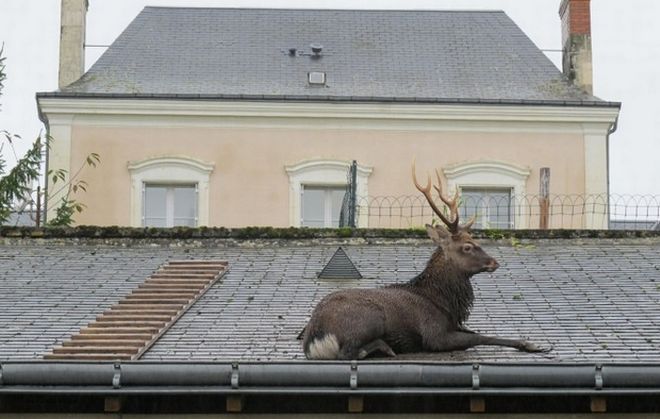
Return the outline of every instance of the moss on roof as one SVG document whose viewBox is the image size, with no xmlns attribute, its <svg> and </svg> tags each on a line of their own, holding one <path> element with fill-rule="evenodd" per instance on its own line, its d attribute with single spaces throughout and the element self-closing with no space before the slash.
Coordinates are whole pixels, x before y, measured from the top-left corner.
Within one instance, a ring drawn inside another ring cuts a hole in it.
<svg viewBox="0 0 660 419">
<path fill-rule="evenodd" d="M 0 237 L 26 239 L 85 238 L 162 239 L 182 240 L 191 239 L 227 239 L 242 240 L 265 239 L 290 240 L 313 239 L 343 239 L 358 238 L 369 239 L 373 238 L 392 239 L 418 239 L 427 237 L 425 229 L 352 229 L 348 228 L 328 229 L 302 228 L 249 227 L 241 228 L 207 227 L 191 228 L 186 227 L 164 228 L 140 228 L 111 226 L 107 227 L 91 226 L 41 228 L 0 226 Z M 473 230 L 473 237 L 480 239 L 583 239 L 587 238 L 596 239 L 647 238 L 660 237 L 660 231 L 598 230 Z"/>
</svg>

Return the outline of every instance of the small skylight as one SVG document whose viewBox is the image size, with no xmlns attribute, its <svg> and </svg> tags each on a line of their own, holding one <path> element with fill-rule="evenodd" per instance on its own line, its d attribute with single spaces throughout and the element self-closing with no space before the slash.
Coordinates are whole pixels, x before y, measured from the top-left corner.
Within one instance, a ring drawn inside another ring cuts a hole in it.
<svg viewBox="0 0 660 419">
<path fill-rule="evenodd" d="M 321 72 L 313 71 L 308 73 L 308 81 L 310 85 L 321 86 L 325 85 L 326 81 L 326 72 Z"/>
</svg>

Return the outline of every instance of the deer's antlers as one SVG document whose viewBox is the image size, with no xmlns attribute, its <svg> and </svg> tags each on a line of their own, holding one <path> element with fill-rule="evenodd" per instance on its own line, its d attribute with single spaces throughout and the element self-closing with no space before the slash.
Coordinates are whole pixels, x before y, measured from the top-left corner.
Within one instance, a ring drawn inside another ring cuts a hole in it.
<svg viewBox="0 0 660 419">
<path fill-rule="evenodd" d="M 432 185 L 431 175 L 427 175 L 427 183 L 426 187 L 422 187 L 418 182 L 416 176 L 415 160 L 412 161 L 412 173 L 413 181 L 416 187 L 426 198 L 429 204 L 438 217 L 444 222 L 451 234 L 455 234 L 459 232 L 459 229 L 469 230 L 474 221 L 474 217 L 469 221 L 463 227 L 459 228 L 459 221 L 458 204 L 459 192 L 457 187 L 454 197 L 450 199 L 445 196 L 442 191 L 442 184 L 440 175 L 437 169 L 435 171 L 438 183 L 437 186 Z M 437 207 L 432 197 L 431 192 L 432 186 L 434 187 L 443 203 L 449 208 L 450 212 L 449 218 Z"/>
</svg>

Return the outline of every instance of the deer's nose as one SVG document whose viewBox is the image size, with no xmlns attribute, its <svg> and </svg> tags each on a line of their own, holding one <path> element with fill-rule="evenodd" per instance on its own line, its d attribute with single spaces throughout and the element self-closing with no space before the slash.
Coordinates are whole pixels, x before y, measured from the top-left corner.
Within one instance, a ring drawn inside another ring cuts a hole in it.
<svg viewBox="0 0 660 419">
<path fill-rule="evenodd" d="M 488 272 L 492 272 L 496 270 L 500 266 L 498 262 L 494 259 L 491 259 L 486 265 L 486 269 Z"/>
</svg>

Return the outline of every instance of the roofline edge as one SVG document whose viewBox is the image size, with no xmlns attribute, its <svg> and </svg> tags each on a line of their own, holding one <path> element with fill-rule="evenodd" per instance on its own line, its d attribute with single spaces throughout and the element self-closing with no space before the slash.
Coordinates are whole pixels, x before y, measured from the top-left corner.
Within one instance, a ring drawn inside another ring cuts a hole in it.
<svg viewBox="0 0 660 419">
<path fill-rule="evenodd" d="M 185 119 L 191 117 L 215 118 L 220 123 L 224 117 L 241 117 L 236 123 L 246 126 L 262 121 L 302 121 L 307 124 L 314 120 L 352 121 L 382 124 L 386 121 L 393 124 L 456 122 L 466 124 L 466 130 L 475 122 L 485 122 L 493 124 L 520 123 L 539 123 L 544 124 L 569 123 L 582 130 L 579 124 L 591 124 L 591 128 L 606 134 L 620 112 L 620 103 L 604 106 L 583 105 L 564 103 L 560 106 L 556 104 L 499 102 L 486 101 L 476 102 L 463 101 L 447 102 L 394 101 L 320 100 L 276 99 L 272 97 L 264 99 L 230 98 L 214 99 L 209 97 L 199 98 L 180 98 L 142 97 L 138 98 L 83 96 L 68 97 L 43 95 L 37 97 L 38 110 L 52 122 L 56 117 L 60 124 L 72 124 L 72 116 L 82 116 L 97 123 L 121 125 L 127 122 L 126 117 L 156 118 L 161 117 L 172 118 L 176 116 L 181 124 L 196 124 L 195 119 Z"/>
<path fill-rule="evenodd" d="M 360 96 L 329 96 L 279 95 L 215 94 L 152 94 L 138 93 L 134 94 L 114 93 L 100 93 L 62 92 L 36 92 L 37 100 L 44 98 L 81 99 L 128 99 L 189 100 L 275 101 L 300 102 L 323 102 L 386 103 L 442 104 L 470 105 L 518 105 L 572 107 L 609 107 L 621 108 L 622 102 L 595 100 L 588 101 L 582 100 L 546 100 L 524 99 L 491 99 L 469 98 L 431 98 L 409 97 L 382 97 Z"/>
</svg>

